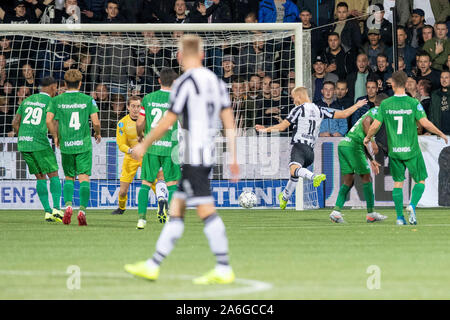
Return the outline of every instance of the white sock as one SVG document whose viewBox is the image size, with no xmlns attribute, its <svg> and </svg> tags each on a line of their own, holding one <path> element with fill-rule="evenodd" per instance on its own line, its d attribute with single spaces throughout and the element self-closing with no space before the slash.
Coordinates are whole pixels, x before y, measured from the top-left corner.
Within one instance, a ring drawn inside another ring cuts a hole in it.
<svg viewBox="0 0 450 320">
<path fill-rule="evenodd" d="M 158 180 L 158 181 L 155 186 L 156 192 L 156 198 L 159 200 L 161 198 L 168 200 L 168 191 L 167 186 L 164 180 Z"/>
<path fill-rule="evenodd" d="M 182 218 L 172 217 L 165 225 L 162 231 L 156 244 L 156 251 L 151 259 L 155 265 L 159 266 L 164 259 L 173 249 L 177 241 L 182 235 L 184 231 L 184 222 Z"/>
<path fill-rule="evenodd" d="M 300 168 L 296 170 L 296 174 L 297 173 L 299 177 L 309 179 L 307 180 L 311 180 L 313 179 L 315 175 L 312 172 L 305 168 Z"/>
<path fill-rule="evenodd" d="M 283 191 L 283 199 L 287 201 L 288 200 L 289 200 L 292 194 L 295 190 L 298 182 L 298 177 L 295 177 L 291 176 L 284 190 Z"/>
<path fill-rule="evenodd" d="M 204 232 L 208 240 L 210 248 L 213 253 L 216 257 L 217 266 L 221 265 L 224 266 L 229 266 L 228 245 L 228 240 L 226 234 L 225 226 L 221 218 L 215 213 L 208 217 L 204 221 L 205 225 L 204 228 Z"/>
</svg>

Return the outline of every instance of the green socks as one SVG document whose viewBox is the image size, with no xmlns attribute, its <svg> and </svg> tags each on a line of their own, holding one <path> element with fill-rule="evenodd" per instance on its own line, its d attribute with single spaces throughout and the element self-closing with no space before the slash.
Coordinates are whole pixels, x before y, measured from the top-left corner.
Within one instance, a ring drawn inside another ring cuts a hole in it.
<svg viewBox="0 0 450 320">
<path fill-rule="evenodd" d="M 50 206 L 48 197 L 47 180 L 37 180 L 36 185 L 37 194 L 38 194 L 40 201 L 44 208 L 45 212 L 47 212 L 51 213 L 52 211 Z"/>
<path fill-rule="evenodd" d="M 343 207 L 347 197 L 347 195 L 351 188 L 348 186 L 344 184 L 343 184 L 340 189 L 339 192 L 335 207 L 335 208 L 333 209 L 341 211 Z"/>
<path fill-rule="evenodd" d="M 79 190 L 80 196 L 80 210 L 84 211 L 85 213 L 86 209 L 87 205 L 88 207 L 90 196 L 90 182 L 86 181 L 84 181 L 80 183 L 80 192 Z"/>
<path fill-rule="evenodd" d="M 425 189 L 425 185 L 421 183 L 416 183 L 412 190 L 411 199 L 411 203 L 410 201 L 411 206 L 415 209 L 419 201 L 420 200 Z"/>
<path fill-rule="evenodd" d="M 395 204 L 396 214 L 397 212 L 397 218 L 399 218 L 403 217 L 403 189 L 401 188 L 394 188 L 392 192 L 393 200 Z"/>
<path fill-rule="evenodd" d="M 367 207 L 367 211 L 368 213 L 372 213 L 374 208 L 374 199 L 373 186 L 372 182 L 368 182 L 363 184 L 363 190 L 364 196 L 366 200 Z"/>
<path fill-rule="evenodd" d="M 58 176 L 57 176 L 50 178 L 50 190 L 52 197 L 53 203 L 53 207 L 59 210 L 60 210 L 61 194 L 61 185 L 60 180 Z"/>
<path fill-rule="evenodd" d="M 177 185 L 171 185 L 173 186 L 168 186 L 167 188 L 169 193 L 168 198 L 168 203 L 170 204 L 172 198 L 174 193 L 177 191 Z"/>
<path fill-rule="evenodd" d="M 65 180 L 65 182 L 63 188 L 63 193 L 65 205 L 66 207 L 68 206 L 72 206 L 74 189 L 74 181 L 72 180 Z"/>
<path fill-rule="evenodd" d="M 147 185 L 142 184 L 138 194 L 138 211 L 139 219 L 143 219 L 146 220 L 146 214 L 148 203 L 148 197 L 150 189 L 151 188 Z"/>
</svg>

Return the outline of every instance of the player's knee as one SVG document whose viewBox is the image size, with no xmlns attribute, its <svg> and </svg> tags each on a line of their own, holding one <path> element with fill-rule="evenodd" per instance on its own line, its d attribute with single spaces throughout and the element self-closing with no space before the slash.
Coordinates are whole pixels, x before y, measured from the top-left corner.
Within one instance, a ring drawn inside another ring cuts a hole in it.
<svg viewBox="0 0 450 320">
<path fill-rule="evenodd" d="M 299 165 L 295 164 L 294 164 L 290 166 L 290 174 L 293 178 L 294 177 L 298 178 L 298 174 L 296 174 L 297 169 L 301 168 L 300 167 Z"/>
</svg>

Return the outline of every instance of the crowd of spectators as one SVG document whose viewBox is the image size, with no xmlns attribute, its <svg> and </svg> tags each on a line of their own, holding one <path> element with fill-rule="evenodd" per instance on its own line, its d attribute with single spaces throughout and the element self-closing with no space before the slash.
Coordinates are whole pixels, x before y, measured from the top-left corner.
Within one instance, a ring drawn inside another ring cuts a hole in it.
<svg viewBox="0 0 450 320">
<path fill-rule="evenodd" d="M 430 119 L 446 134 L 450 134 L 449 84 L 450 51 L 449 28 L 450 4 L 447 0 L 284 0 L 23 0 L 5 0 L 0 3 L 0 22 L 5 23 L 191 23 L 271 23 L 300 22 L 311 35 L 311 97 L 315 103 L 326 108 L 343 110 L 363 98 L 369 102 L 348 120 L 326 120 L 320 126 L 320 136 L 342 137 L 374 103 L 378 94 L 389 98 L 393 93 L 389 80 L 394 69 L 393 44 L 393 19 L 391 7 L 397 7 L 398 68 L 408 74 L 407 93 L 421 101 Z M 23 36 L 0 35 L 0 136 L 13 136 L 11 121 L 16 109 L 25 98 L 39 90 L 39 79 L 51 74 L 60 84 L 57 92 L 64 92 L 64 71 L 77 67 L 83 74 L 83 86 L 81 90 L 95 98 L 99 107 L 104 136 L 115 136 L 116 122 L 126 114 L 127 97 L 134 95 L 142 96 L 159 88 L 158 77 L 161 68 L 170 67 L 181 72 L 176 57 L 177 48 L 164 45 L 156 33 L 149 31 L 138 35 L 145 47 L 110 41 L 112 37 L 121 37 L 119 32 L 99 37 L 96 43 L 70 41 L 69 37 L 54 39 L 42 39 Z M 273 125 L 283 120 L 294 106 L 289 92 L 295 86 L 293 37 L 280 40 L 268 40 L 261 34 L 254 31 L 253 40 L 246 44 L 211 46 L 206 48 L 205 65 L 226 82 L 240 135 L 255 135 L 254 124 Z M 163 36 L 175 40 L 184 33 L 177 31 Z"/>
</svg>

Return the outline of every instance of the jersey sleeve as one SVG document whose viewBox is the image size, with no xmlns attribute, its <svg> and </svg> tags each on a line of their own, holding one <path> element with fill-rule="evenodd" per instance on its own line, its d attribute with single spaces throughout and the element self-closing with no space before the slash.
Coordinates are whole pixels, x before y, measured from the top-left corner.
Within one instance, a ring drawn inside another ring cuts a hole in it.
<svg viewBox="0 0 450 320">
<path fill-rule="evenodd" d="M 221 101 L 222 109 L 231 107 L 231 103 L 229 95 L 228 95 L 225 83 L 223 80 L 219 79 L 219 83 L 220 97 Z"/>
<path fill-rule="evenodd" d="M 301 112 L 303 109 L 303 115 L 304 113 L 304 109 L 303 105 L 301 105 L 293 108 L 285 119 L 286 120 L 291 124 L 295 122 L 298 117 L 299 117 L 302 112 Z"/>
<path fill-rule="evenodd" d="M 335 114 L 335 111 L 333 110 L 322 107 L 319 108 L 320 112 L 320 115 L 322 119 L 333 119 Z"/>
<path fill-rule="evenodd" d="M 180 84 L 182 85 L 177 86 L 171 91 L 170 96 L 170 104 L 169 111 L 170 111 L 178 115 L 182 113 L 184 109 L 187 104 L 189 97 L 189 92 L 193 92 L 191 91 L 196 89 L 191 85 L 191 81 L 184 81 Z"/>
<path fill-rule="evenodd" d="M 418 121 L 423 118 L 427 117 L 424 109 L 420 102 L 416 105 L 415 109 L 415 117 L 416 121 Z"/>
<path fill-rule="evenodd" d="M 123 119 L 118 122 L 116 132 L 116 142 L 118 146 L 119 150 L 125 153 L 128 153 L 129 147 L 127 144 L 128 139 L 127 138 L 126 133 L 124 129 L 125 126 L 124 119 Z"/>
<path fill-rule="evenodd" d="M 99 112 L 99 110 L 96 102 L 95 99 L 93 99 L 91 100 L 91 104 L 90 113 L 88 114 L 93 114 Z"/>
<path fill-rule="evenodd" d="M 383 118 L 384 103 L 384 100 L 380 105 L 378 109 L 374 119 L 379 121 L 379 122 L 383 123 L 384 119 Z"/>
</svg>

